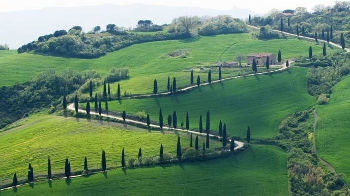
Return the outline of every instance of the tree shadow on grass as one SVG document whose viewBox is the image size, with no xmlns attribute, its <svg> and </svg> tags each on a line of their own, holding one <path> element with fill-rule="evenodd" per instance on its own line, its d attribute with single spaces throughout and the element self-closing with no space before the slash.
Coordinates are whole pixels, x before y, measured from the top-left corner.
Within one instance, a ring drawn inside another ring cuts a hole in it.
<svg viewBox="0 0 350 196">
<path fill-rule="evenodd" d="M 105 172 L 104 170 L 103 175 L 105 178 L 106 180 L 108 177 L 107 171 L 106 170 Z"/>
<path fill-rule="evenodd" d="M 52 180 L 48 180 L 49 189 L 50 188 L 52 188 Z"/>
<path fill-rule="evenodd" d="M 29 186 L 32 188 L 34 188 L 34 183 L 29 183 Z"/>
<path fill-rule="evenodd" d="M 68 186 L 71 184 L 71 179 L 70 178 L 66 178 L 65 181 Z"/>
<path fill-rule="evenodd" d="M 127 176 L 126 168 L 122 168 L 122 170 L 125 176 L 126 174 Z"/>
<path fill-rule="evenodd" d="M 13 187 L 13 192 L 17 193 L 16 192 L 18 191 L 17 187 Z"/>
</svg>

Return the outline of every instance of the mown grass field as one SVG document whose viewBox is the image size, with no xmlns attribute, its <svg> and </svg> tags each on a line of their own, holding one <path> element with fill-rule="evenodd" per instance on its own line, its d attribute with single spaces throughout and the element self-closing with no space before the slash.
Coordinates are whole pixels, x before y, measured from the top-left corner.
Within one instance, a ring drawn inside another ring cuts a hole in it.
<svg viewBox="0 0 350 196">
<path fill-rule="evenodd" d="M 247 33 L 245 34 L 232 34 L 213 36 L 206 36 L 193 39 L 162 41 L 138 44 L 110 53 L 100 58 L 94 59 L 87 59 L 67 58 L 29 54 L 28 53 L 5 56 L 0 59 L 0 86 L 6 86 L 24 82 L 30 80 L 41 72 L 51 69 L 61 72 L 68 69 L 77 71 L 94 70 L 103 76 L 115 67 L 120 68 L 129 67 L 130 79 L 121 82 L 122 92 L 142 93 L 145 88 L 152 88 L 153 80 L 156 78 L 161 81 L 166 81 L 168 76 L 172 77 L 181 74 L 188 76 L 188 73 L 183 71 L 187 68 L 191 68 L 203 65 L 214 64 L 219 60 L 228 61 L 232 61 L 239 54 L 245 55 L 249 53 L 264 52 L 269 52 L 277 54 L 278 50 L 281 49 L 283 59 L 299 56 L 304 56 L 308 54 L 308 46 L 313 45 L 315 54 L 321 53 L 322 47 L 313 43 L 292 38 L 265 41 L 253 39 L 251 34 Z M 167 56 L 167 54 L 182 49 L 189 49 L 191 53 L 185 58 L 175 58 Z M 143 83 L 143 87 L 139 86 Z M 187 78 L 186 82 L 190 81 Z"/>
<path fill-rule="evenodd" d="M 150 131 L 130 126 L 126 128 L 120 124 L 103 121 L 99 122 L 95 121 L 90 122 L 84 119 L 67 118 L 60 116 L 52 115 L 38 114 L 11 125 L 8 130 L 0 130 L 0 152 L 1 156 L 0 169 L 0 183 L 11 182 L 12 176 L 16 171 L 20 179 L 26 178 L 27 174 L 28 163 L 32 164 L 36 175 L 41 174 L 46 174 L 47 170 L 47 157 L 51 157 L 53 173 L 64 173 L 64 161 L 67 156 L 71 162 L 72 171 L 82 171 L 84 158 L 86 155 L 88 159 L 89 168 L 100 168 L 102 150 L 106 150 L 107 167 L 113 167 L 121 165 L 121 156 L 122 148 L 125 147 L 126 159 L 137 157 L 139 147 L 142 147 L 143 157 L 155 157 L 159 156 L 159 149 L 161 144 L 163 144 L 165 154 L 176 155 L 177 135 L 172 132 L 168 132 Z M 181 133 L 179 133 L 182 140 L 182 146 L 183 150 L 189 147 L 189 135 Z M 212 140 L 211 145 L 212 148 L 222 146 L 219 142 Z M 200 137 L 200 145 L 204 142 L 205 138 Z"/>
<path fill-rule="evenodd" d="M 350 123 L 349 119 L 350 115 L 350 77 L 346 77 L 343 81 L 339 82 L 335 87 L 333 93 L 328 104 L 317 107 L 317 112 L 319 116 L 319 121 L 318 121 L 316 134 L 317 150 L 321 158 L 328 162 L 335 168 L 338 173 L 344 174 L 344 178 L 349 185 L 350 181 L 350 142 Z"/>
<path fill-rule="evenodd" d="M 27 185 L 18 188 L 16 193 L 12 190 L 1 192 L 2 196 L 13 195 L 266 195 L 270 196 L 275 195 L 288 195 L 288 182 L 286 166 L 286 154 L 275 146 L 252 145 L 249 149 L 235 156 L 227 158 L 201 162 L 187 163 L 170 166 L 147 168 L 127 169 L 124 174 L 121 169 L 108 171 L 106 177 L 102 174 L 98 174 L 87 177 L 73 178 L 68 186 L 65 180 L 53 181 L 51 187 L 47 181 L 34 184 L 33 188 Z"/>
<path fill-rule="evenodd" d="M 17 51 L 13 50 L 0 50 L 0 57 L 5 57 L 6 56 L 13 55 L 17 54 Z"/>
<path fill-rule="evenodd" d="M 199 122 L 199 116 L 203 115 L 203 127 L 205 128 L 206 113 L 209 109 L 211 117 L 211 130 L 218 131 L 218 125 L 220 120 L 227 124 L 227 130 L 230 136 L 236 136 L 245 137 L 247 126 L 251 126 L 252 138 L 265 138 L 275 135 L 279 124 L 285 117 L 293 113 L 304 109 L 314 104 L 314 98 L 309 95 L 306 90 L 306 69 L 295 67 L 287 71 L 269 75 L 242 78 L 226 81 L 208 86 L 203 86 L 186 93 L 173 96 L 115 101 L 109 102 L 109 110 L 120 112 L 125 110 L 127 114 L 135 115 L 139 112 L 149 113 L 153 121 L 158 122 L 159 109 L 162 109 L 164 118 L 166 123 L 167 116 L 175 111 L 177 112 L 178 122 L 185 122 L 186 112 L 189 112 L 190 128 L 198 130 Z"/>
</svg>

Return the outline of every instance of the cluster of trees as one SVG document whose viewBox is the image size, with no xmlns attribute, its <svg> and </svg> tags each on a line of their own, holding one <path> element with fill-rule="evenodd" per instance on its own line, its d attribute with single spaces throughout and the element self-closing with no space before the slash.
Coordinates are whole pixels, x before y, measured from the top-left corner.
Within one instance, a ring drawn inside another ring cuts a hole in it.
<svg viewBox="0 0 350 196">
<path fill-rule="evenodd" d="M 0 50 L 9 50 L 9 46 L 7 44 L 1 45 L 0 43 Z"/>
<path fill-rule="evenodd" d="M 162 31 L 163 29 L 163 27 L 159 25 L 153 24 L 154 23 L 150 20 L 139 20 L 137 24 L 137 26 L 134 30 L 134 31 L 145 32 L 151 32 Z"/>
</svg>

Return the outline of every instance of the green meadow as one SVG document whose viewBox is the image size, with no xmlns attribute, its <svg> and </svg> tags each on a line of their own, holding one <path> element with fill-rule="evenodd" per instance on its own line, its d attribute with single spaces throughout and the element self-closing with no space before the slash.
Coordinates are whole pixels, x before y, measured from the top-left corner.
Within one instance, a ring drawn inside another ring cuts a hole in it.
<svg viewBox="0 0 350 196">
<path fill-rule="evenodd" d="M 68 183 L 64 180 L 56 180 L 52 181 L 51 185 L 46 181 L 35 183 L 33 187 L 26 185 L 17 189 L 17 191 L 9 190 L 1 192 L 2 196 L 13 195 L 100 195 L 266 195 L 273 196 L 288 195 L 288 181 L 286 163 L 286 154 L 275 146 L 255 145 L 251 145 L 247 150 L 231 157 L 201 162 L 185 163 L 178 165 L 147 168 L 128 169 L 124 171 L 120 169 L 108 171 L 106 175 L 100 173 L 86 177 L 74 178 Z"/>
</svg>

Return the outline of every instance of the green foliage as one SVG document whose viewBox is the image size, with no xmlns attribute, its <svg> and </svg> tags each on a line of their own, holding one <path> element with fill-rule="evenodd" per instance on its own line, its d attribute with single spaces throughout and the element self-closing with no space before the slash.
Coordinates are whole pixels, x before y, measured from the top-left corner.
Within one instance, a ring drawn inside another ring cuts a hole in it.
<svg viewBox="0 0 350 196">
<path fill-rule="evenodd" d="M 259 28 L 261 29 L 260 30 L 258 34 L 255 34 L 255 36 L 259 39 L 263 40 L 274 39 L 279 39 L 280 37 L 280 35 L 278 33 L 274 32 L 270 26 L 263 26 Z"/>
<path fill-rule="evenodd" d="M 0 51 L 3 50 L 9 50 L 9 46 L 7 44 L 3 45 L 0 44 Z"/>
<path fill-rule="evenodd" d="M 129 78 L 129 70 L 126 68 L 121 69 L 115 68 L 113 68 L 105 78 L 104 81 L 108 82 L 106 83 L 111 83 L 119 81 L 125 79 Z"/>
<path fill-rule="evenodd" d="M 239 33 L 248 32 L 246 24 L 242 21 L 238 19 L 235 19 L 230 16 L 216 16 L 218 17 L 214 17 L 207 19 L 206 19 L 202 22 L 198 28 L 198 34 L 203 35 L 213 35 L 222 34 L 235 33 Z"/>
</svg>

